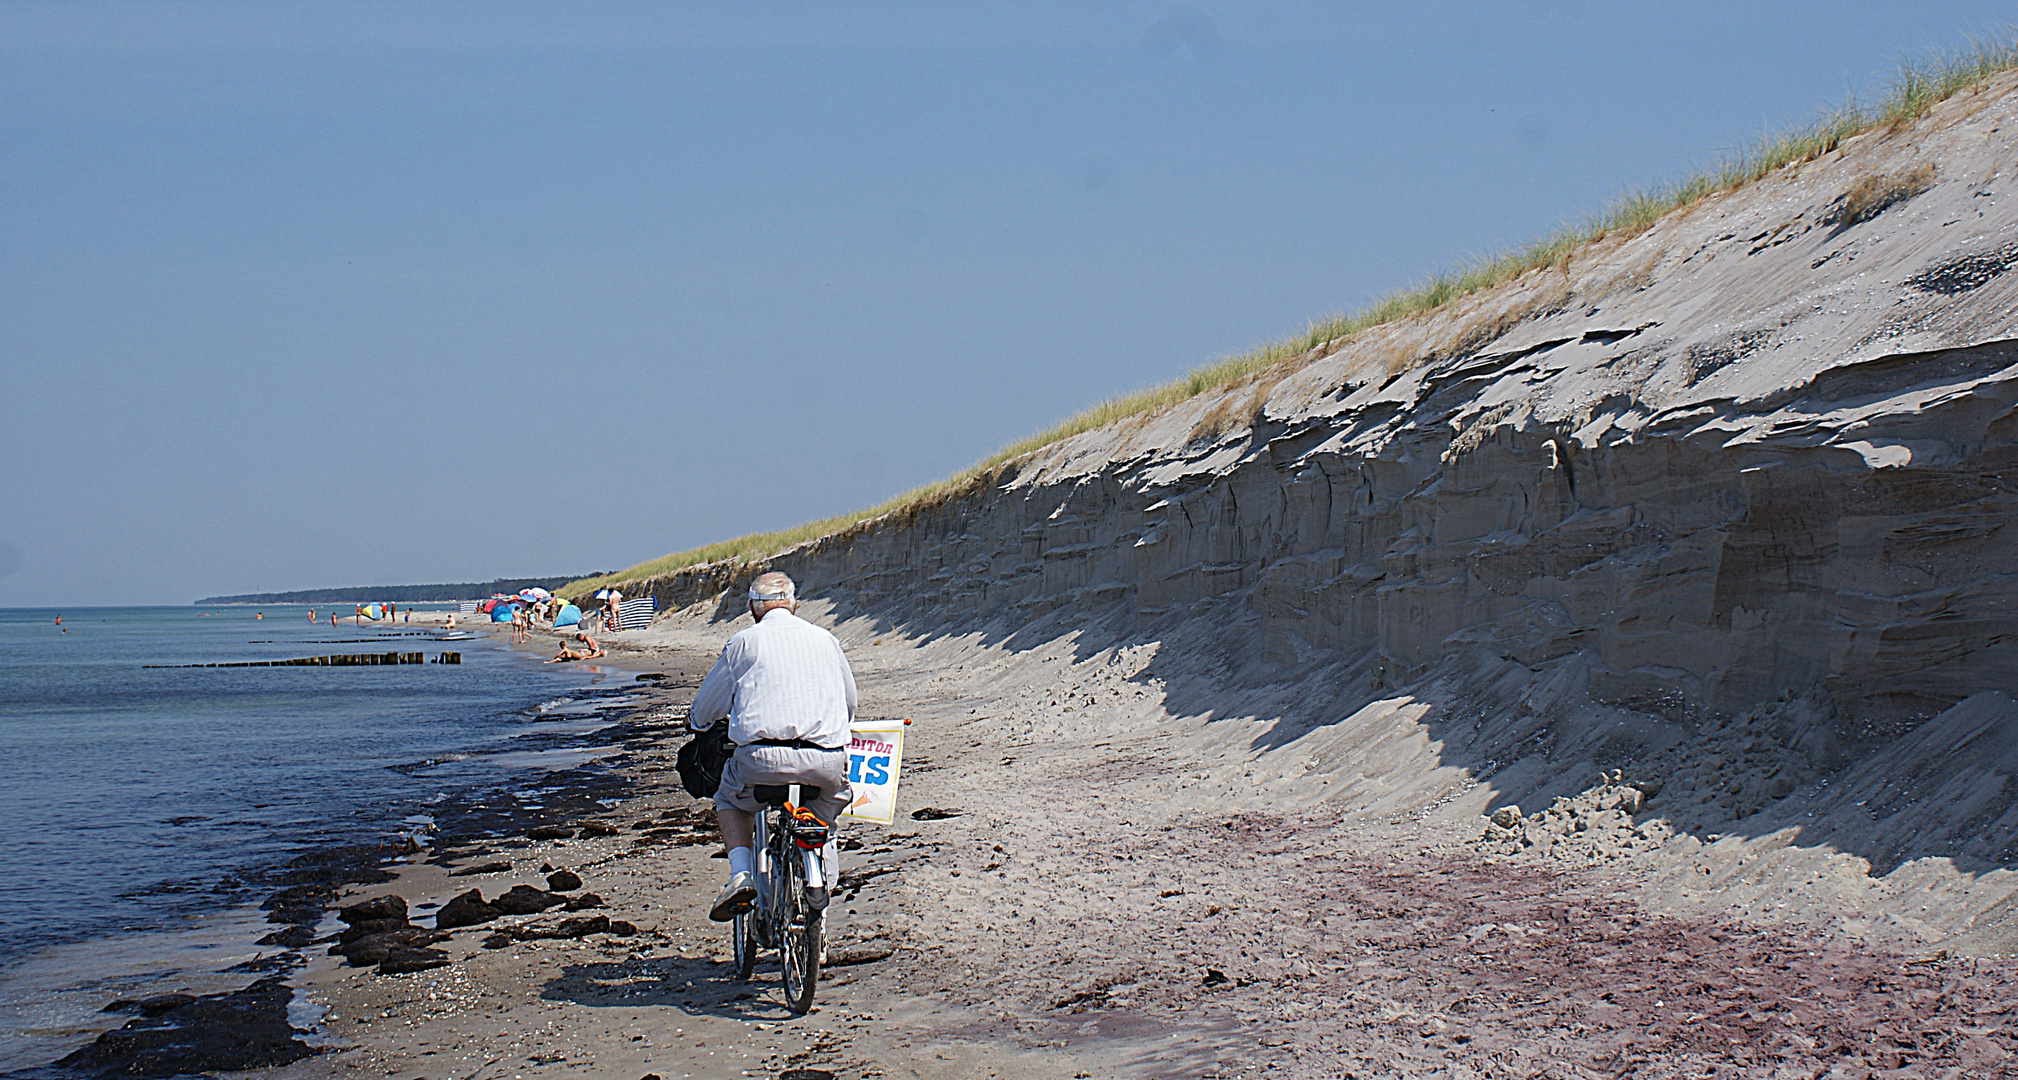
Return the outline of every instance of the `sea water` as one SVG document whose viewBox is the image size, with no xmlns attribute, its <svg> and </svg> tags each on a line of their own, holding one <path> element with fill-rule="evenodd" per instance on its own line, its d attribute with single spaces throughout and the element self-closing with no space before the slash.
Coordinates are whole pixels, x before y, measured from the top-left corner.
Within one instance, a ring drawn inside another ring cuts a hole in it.
<svg viewBox="0 0 2018 1080">
<path fill-rule="evenodd" d="M 482 785 L 509 787 L 559 765 L 550 750 L 525 750 L 522 735 L 551 731 L 555 704 L 614 673 L 596 667 L 544 665 L 487 637 L 437 644 L 425 627 L 387 623 L 309 623 L 306 607 L 0 609 L 0 1072 L 47 1063 L 111 1022 L 80 1018 L 120 994 L 236 989 L 255 977 L 227 970 L 258 955 L 260 874 L 310 850 L 390 839 L 428 824 L 431 808 Z M 461 652 L 461 664 L 325 667 L 164 667 L 371 652 L 424 652 L 430 661 L 447 649 Z"/>
</svg>

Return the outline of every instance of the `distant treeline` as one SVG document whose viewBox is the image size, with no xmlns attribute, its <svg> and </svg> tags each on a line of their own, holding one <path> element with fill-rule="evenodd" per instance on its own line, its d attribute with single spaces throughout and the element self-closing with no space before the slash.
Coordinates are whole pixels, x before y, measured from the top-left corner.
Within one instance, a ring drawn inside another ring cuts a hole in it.
<svg viewBox="0 0 2018 1080">
<path fill-rule="evenodd" d="M 554 589 L 569 582 L 592 576 L 579 574 L 531 579 L 501 579 L 483 583 L 462 583 L 350 587 L 208 597 L 194 601 L 196 605 L 258 604 L 315 604 L 381 602 L 409 603 L 449 601 L 484 598 L 496 593 L 515 593 L 528 588 Z"/>
</svg>

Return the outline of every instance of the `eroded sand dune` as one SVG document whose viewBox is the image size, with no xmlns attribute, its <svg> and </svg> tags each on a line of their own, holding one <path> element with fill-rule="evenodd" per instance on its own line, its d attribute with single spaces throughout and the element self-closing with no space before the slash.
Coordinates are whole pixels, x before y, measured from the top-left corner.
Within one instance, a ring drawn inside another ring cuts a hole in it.
<svg viewBox="0 0 2018 1080">
<path fill-rule="evenodd" d="M 1588 863 L 1634 859 L 1655 908 L 1796 917 L 1982 953 L 2018 949 L 2010 864 L 2018 837 L 2018 548 L 2010 526 L 2018 446 L 2018 138 L 2018 84 L 2009 75 L 1903 129 L 1882 131 L 1429 317 L 1378 328 L 1174 408 L 1068 438 L 938 503 L 776 556 L 851 638 L 937 643 L 948 694 L 1001 703 L 999 724 L 1042 735 L 1071 694 L 1131 706 L 1088 716 L 1120 742 L 1153 731 L 1213 789 L 1182 804 L 1227 809 L 1328 808 L 1349 819 L 1440 821 L 1469 837 L 1495 811 L 1501 819 L 1475 847 L 1507 857 Z M 722 590 L 748 571 L 710 565 L 650 582 L 663 607 L 686 608 L 651 632 L 664 640 L 701 642 L 721 632 Z"/>
</svg>

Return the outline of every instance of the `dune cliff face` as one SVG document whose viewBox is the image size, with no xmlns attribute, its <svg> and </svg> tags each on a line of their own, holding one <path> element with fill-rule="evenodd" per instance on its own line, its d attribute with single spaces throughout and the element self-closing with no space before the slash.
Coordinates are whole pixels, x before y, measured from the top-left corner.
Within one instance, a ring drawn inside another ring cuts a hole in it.
<svg viewBox="0 0 2018 1080">
<path fill-rule="evenodd" d="M 1167 642 L 1163 662 L 1239 686 L 1324 686 L 1312 724 L 1411 694 L 1464 702 L 1467 766 L 1481 777 L 1524 755 L 1691 777 L 1705 792 L 1670 789 L 1659 798 L 1700 822 L 1764 815 L 1827 778 L 1857 778 L 1858 803 L 1802 802 L 1811 838 L 1837 837 L 1880 869 L 1931 851 L 1987 871 L 2008 863 L 2018 828 L 2018 566 L 2018 110 L 2018 83 L 2007 77 L 1903 129 L 1877 133 L 1434 315 L 1370 331 L 1166 411 L 1083 434 L 1021 460 L 948 500 L 786 552 L 773 561 L 846 616 L 1011 642 L 1080 632 L 1115 642 Z M 652 583 L 674 607 L 713 596 L 739 571 L 709 566 Z M 1507 796 L 1559 789 L 1506 780 Z M 1550 728 L 1583 715 L 1580 734 Z"/>
<path fill-rule="evenodd" d="M 1127 603 L 1143 621 L 1178 616 L 1204 598 L 1241 596 L 1253 619 L 1232 643 L 1292 671 L 1323 651 L 1365 654 L 1387 686 L 1402 686 L 1457 654 L 1483 648 L 1532 668 L 1584 656 L 1596 698 L 1680 719 L 1740 711 L 1781 694 L 1823 688 L 1843 720 L 1893 725 L 1927 718 L 1980 690 L 2011 690 L 2018 671 L 2018 548 L 2010 524 L 2018 473 L 2018 265 L 2018 105 L 2003 83 L 1903 131 L 1868 135 L 1819 161 L 1799 166 L 1437 318 L 1380 330 L 1164 414 L 1083 435 L 1018 464 L 993 484 L 916 516 L 818 544 L 779 563 L 892 614 L 954 606 L 988 612 Z M 1846 222 L 1846 197 L 1875 181 L 1894 201 Z"/>
</svg>

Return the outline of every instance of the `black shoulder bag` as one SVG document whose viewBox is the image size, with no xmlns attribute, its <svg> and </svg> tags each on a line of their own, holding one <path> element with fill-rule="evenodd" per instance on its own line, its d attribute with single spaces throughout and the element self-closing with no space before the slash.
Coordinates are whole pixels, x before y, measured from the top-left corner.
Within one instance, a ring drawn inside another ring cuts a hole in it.
<svg viewBox="0 0 2018 1080">
<path fill-rule="evenodd" d="M 719 786 L 723 769 L 736 747 L 727 737 L 727 722 L 721 722 L 704 731 L 700 732 L 681 746 L 677 754 L 676 767 L 684 789 L 695 798 L 711 798 Z"/>
</svg>

